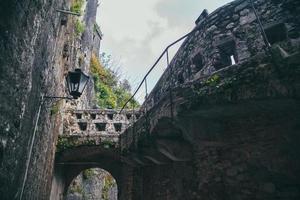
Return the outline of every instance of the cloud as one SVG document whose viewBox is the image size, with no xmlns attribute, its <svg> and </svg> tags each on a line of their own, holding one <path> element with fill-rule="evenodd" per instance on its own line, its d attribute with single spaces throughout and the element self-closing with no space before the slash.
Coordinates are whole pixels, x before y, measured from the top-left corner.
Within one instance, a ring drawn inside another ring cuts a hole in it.
<svg viewBox="0 0 300 200">
<path fill-rule="evenodd" d="M 194 26 L 194 22 L 201 13 L 203 9 L 207 8 L 211 11 L 231 0 L 211 0 L 207 1 L 201 0 L 128 0 L 124 1 L 114 0 L 101 0 L 97 15 L 97 20 L 104 34 L 104 37 L 101 46 L 101 51 L 111 54 L 114 58 L 119 59 L 122 64 L 122 72 L 128 77 L 130 77 L 130 81 L 133 87 L 140 81 L 162 52 L 166 46 L 191 30 Z M 166 61 L 162 60 L 158 68 L 156 68 L 149 78 L 149 88 L 153 87 L 166 66 Z M 173 55 L 176 51 L 175 47 L 172 51 Z"/>
<path fill-rule="evenodd" d="M 197 19 L 204 9 L 208 9 L 211 12 L 218 7 L 231 1 L 232 0 L 177 0 L 162 0 L 164 1 L 160 1 L 156 4 L 155 9 L 159 16 L 163 18 L 167 19 L 169 26 L 172 27 L 176 26 L 177 27 L 184 27 L 188 25 L 188 27 Z"/>
</svg>

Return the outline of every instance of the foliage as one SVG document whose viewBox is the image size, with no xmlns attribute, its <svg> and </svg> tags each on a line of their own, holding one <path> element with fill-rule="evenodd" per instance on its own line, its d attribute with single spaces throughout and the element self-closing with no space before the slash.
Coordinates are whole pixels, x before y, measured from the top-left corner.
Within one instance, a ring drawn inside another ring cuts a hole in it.
<svg viewBox="0 0 300 200">
<path fill-rule="evenodd" d="M 59 136 L 58 139 L 56 147 L 56 152 L 60 152 L 67 149 L 73 148 L 77 146 L 86 145 L 92 145 L 90 146 L 96 145 L 96 141 L 92 139 L 87 139 L 80 141 L 78 137 L 63 136 Z"/>
<path fill-rule="evenodd" d="M 70 187 L 70 193 L 72 193 L 75 194 L 73 193 L 83 194 L 83 188 L 80 186 L 82 185 L 76 184 L 72 185 Z"/>
<path fill-rule="evenodd" d="M 75 22 L 75 33 L 77 37 L 78 35 L 78 37 L 82 35 L 82 34 L 85 30 L 85 26 L 78 18 Z"/>
<path fill-rule="evenodd" d="M 107 149 L 115 146 L 115 143 L 112 141 L 108 140 L 104 140 L 101 142 L 104 148 L 108 148 Z"/>
<path fill-rule="evenodd" d="M 82 7 L 84 3 L 84 0 L 74 0 L 72 1 L 71 10 L 70 8 L 71 12 L 73 12 L 81 14 Z"/>
<path fill-rule="evenodd" d="M 117 72 L 108 67 L 111 63 L 111 56 L 102 56 L 103 63 L 100 62 L 96 55 L 92 54 L 90 66 L 94 81 L 94 85 L 95 87 L 97 104 L 102 108 L 121 108 L 125 103 L 131 96 L 130 90 L 131 88 L 129 83 L 126 79 L 120 82 L 120 78 Z M 129 103 L 126 108 L 138 107 L 139 105 L 137 101 L 133 99 Z"/>
<path fill-rule="evenodd" d="M 217 85 L 220 81 L 220 76 L 216 74 L 207 79 L 205 83 L 211 86 L 213 86 Z"/>
<path fill-rule="evenodd" d="M 82 172 L 83 178 L 83 179 L 87 179 L 85 180 L 90 179 L 95 175 L 95 174 L 93 169 L 87 169 Z"/>
<path fill-rule="evenodd" d="M 111 175 L 108 175 L 104 177 L 104 185 L 102 189 L 102 196 L 101 196 L 103 200 L 109 200 L 109 190 L 116 185 L 116 183 L 114 179 Z"/>
<path fill-rule="evenodd" d="M 60 107 L 59 103 L 56 103 L 51 106 L 50 114 L 51 116 L 56 115 L 59 111 L 59 107 Z"/>
</svg>

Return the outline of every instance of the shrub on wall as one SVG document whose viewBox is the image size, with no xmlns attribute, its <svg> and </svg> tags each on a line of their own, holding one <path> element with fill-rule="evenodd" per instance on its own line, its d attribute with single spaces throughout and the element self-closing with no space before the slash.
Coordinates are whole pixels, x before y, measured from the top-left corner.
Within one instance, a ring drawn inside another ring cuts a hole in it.
<svg viewBox="0 0 300 200">
<path fill-rule="evenodd" d="M 75 32 L 76 36 L 81 36 L 84 31 L 85 31 L 85 26 L 83 22 L 81 22 L 78 18 L 75 22 Z"/>
<path fill-rule="evenodd" d="M 121 108 L 125 103 L 131 96 L 130 90 L 130 86 L 128 86 L 128 81 L 120 81 L 120 78 L 110 68 L 104 67 L 95 54 L 92 54 L 90 65 L 90 67 L 94 81 L 94 84 L 96 95 L 97 104 L 102 108 Z M 136 109 L 139 105 L 137 101 L 133 99 L 129 103 L 126 108 L 131 108 L 134 106 Z"/>
<path fill-rule="evenodd" d="M 71 10 L 73 12 L 80 13 L 81 14 L 82 7 L 84 3 L 84 0 L 74 0 L 72 1 Z"/>
</svg>

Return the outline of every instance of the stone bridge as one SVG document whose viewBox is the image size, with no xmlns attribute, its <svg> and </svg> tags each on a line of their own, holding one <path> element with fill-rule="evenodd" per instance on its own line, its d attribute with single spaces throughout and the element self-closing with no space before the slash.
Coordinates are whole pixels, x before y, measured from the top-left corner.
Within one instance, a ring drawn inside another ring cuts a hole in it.
<svg viewBox="0 0 300 200">
<path fill-rule="evenodd" d="M 64 112 L 63 119 L 63 133 L 59 137 L 57 147 L 57 151 L 61 151 L 61 150 L 75 146 L 85 145 L 103 145 L 108 148 L 112 147 L 117 148 L 119 147 L 119 136 L 131 125 L 141 116 L 141 112 L 136 110 L 124 110 L 121 114 L 119 110 L 103 109 L 92 109 L 88 110 L 69 110 Z"/>
<path fill-rule="evenodd" d="M 263 1 L 259 0 L 254 1 L 255 11 L 249 1 L 237 0 L 222 7 L 210 14 L 204 11 L 196 22 L 195 32 L 186 39 L 139 111 L 125 111 L 121 114 L 112 110 L 87 110 L 66 112 L 64 130 L 58 141 L 55 182 L 58 190 L 65 189 L 73 178 L 84 169 L 92 167 L 100 167 L 107 170 L 116 178 L 119 191 L 119 199 L 165 200 L 194 199 L 296 199 L 300 197 L 299 185 L 300 163 L 299 155 L 300 107 L 299 97 L 300 93 L 300 41 L 299 2 L 289 0 L 277 1 L 267 0 Z M 262 28 L 268 40 L 262 36 Z M 262 24 L 260 28 L 258 21 L 258 15 Z"/>
</svg>

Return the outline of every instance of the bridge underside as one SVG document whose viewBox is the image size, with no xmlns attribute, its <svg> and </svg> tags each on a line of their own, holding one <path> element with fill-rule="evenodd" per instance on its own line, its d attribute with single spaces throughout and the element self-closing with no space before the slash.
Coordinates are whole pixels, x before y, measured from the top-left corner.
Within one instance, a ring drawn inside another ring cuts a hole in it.
<svg viewBox="0 0 300 200">
<path fill-rule="evenodd" d="M 236 105 L 218 106 L 200 109 L 185 113 L 176 118 L 176 126 L 182 128 L 181 136 L 171 137 L 172 131 L 177 132 L 176 128 L 169 126 L 157 125 L 161 128 L 156 129 L 150 145 L 149 141 L 141 146 L 137 152 L 129 153 L 128 166 L 133 169 L 132 192 L 130 199 L 161 200 L 170 199 L 174 200 L 179 199 L 267 199 L 283 198 L 288 199 L 295 199 L 299 197 L 299 187 L 300 161 L 299 156 L 300 150 L 299 146 L 300 136 L 300 101 L 293 99 L 282 99 L 271 101 L 260 100 L 245 102 Z"/>
<path fill-rule="evenodd" d="M 234 69 L 218 73 L 220 80 L 212 84 L 205 80 L 195 85 L 173 90 L 174 98 L 174 118 L 171 116 L 170 101 L 166 98 L 148 112 L 148 117 L 150 134 L 136 142 L 137 133 L 133 138 L 133 146 L 123 151 L 127 158 L 127 164 L 133 168 L 132 192 L 128 199 L 158 200 L 173 199 L 298 199 L 300 195 L 300 159 L 299 154 L 300 128 L 299 73 L 294 71 L 299 66 L 298 55 L 294 55 L 282 62 L 279 66 L 275 66 L 271 63 L 251 64 L 246 68 Z M 142 118 L 126 133 L 145 131 L 146 117 L 143 122 Z M 230 84 L 226 84 L 230 78 Z"/>
</svg>

